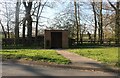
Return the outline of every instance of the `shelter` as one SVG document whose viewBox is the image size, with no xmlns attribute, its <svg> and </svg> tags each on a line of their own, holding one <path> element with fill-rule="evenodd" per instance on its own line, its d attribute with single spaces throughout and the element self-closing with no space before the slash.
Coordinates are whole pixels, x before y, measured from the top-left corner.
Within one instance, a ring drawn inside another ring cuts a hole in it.
<svg viewBox="0 0 120 78">
<path fill-rule="evenodd" d="M 44 48 L 49 48 L 47 49 L 52 48 L 68 48 L 68 30 L 45 30 L 44 37 Z"/>
</svg>

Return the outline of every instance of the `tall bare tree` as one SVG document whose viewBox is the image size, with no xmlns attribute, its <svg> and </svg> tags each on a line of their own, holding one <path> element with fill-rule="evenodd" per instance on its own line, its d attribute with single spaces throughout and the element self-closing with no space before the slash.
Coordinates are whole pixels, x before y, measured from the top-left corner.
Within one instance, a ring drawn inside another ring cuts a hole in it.
<svg viewBox="0 0 120 78">
<path fill-rule="evenodd" d="M 116 15 L 115 13 L 115 22 L 116 20 L 115 25 L 115 40 L 116 44 L 119 44 L 120 42 L 120 30 L 119 32 L 120 28 L 120 1 L 118 0 L 116 3 L 116 5 L 114 5 L 108 0 L 108 1 L 111 6 L 115 11 Z"/>
<path fill-rule="evenodd" d="M 0 19 L 0 23 L 4 34 L 5 38 L 7 38 L 7 33 L 6 35 L 5 29 Z"/>
<path fill-rule="evenodd" d="M 27 30 L 28 28 L 27 35 L 28 39 L 29 37 L 28 43 L 31 43 L 32 33 L 32 21 L 31 12 L 32 6 L 32 2 L 33 1 L 29 0 L 29 2 L 25 2 L 25 0 L 23 3 L 25 8 L 26 14 L 25 13 L 25 18 L 27 21 Z M 25 22 L 24 21 L 24 23 L 25 23 Z"/>
<path fill-rule="evenodd" d="M 9 19 L 9 15 L 8 6 L 6 2 L 5 3 L 6 12 L 7 20 L 7 25 L 6 23 L 7 27 L 7 38 L 10 38 L 10 32 L 9 21 L 10 23 Z"/>
<path fill-rule="evenodd" d="M 102 17 L 103 13 L 102 15 L 103 8 L 102 10 L 103 6 L 102 8 L 103 3 L 102 5 L 102 0 L 99 0 L 101 1 L 97 3 L 97 13 L 98 25 L 98 39 L 100 42 L 101 45 L 103 42 L 103 15 Z"/>
<path fill-rule="evenodd" d="M 82 29 L 80 21 L 80 4 L 78 4 L 78 32 L 81 44 L 83 43 L 83 38 L 82 33 Z"/>
<path fill-rule="evenodd" d="M 94 42 L 96 42 L 97 29 L 97 15 L 95 6 L 95 2 L 94 1 L 91 3 L 94 14 L 94 20 L 95 24 L 94 33 Z"/>
<path fill-rule="evenodd" d="M 100 24 L 99 26 L 100 30 L 100 42 L 102 45 L 103 41 L 103 24 L 102 11 L 102 0 L 101 0 L 100 5 L 100 22 L 99 20 Z"/>
<path fill-rule="evenodd" d="M 20 2 L 18 1 L 17 0 L 16 7 L 15 20 L 15 38 L 16 40 L 15 42 L 16 44 L 19 37 L 19 16 L 20 6 Z"/>
<path fill-rule="evenodd" d="M 26 20 L 27 19 L 23 18 L 23 23 L 22 34 L 22 38 L 25 39 L 25 30 L 26 24 Z M 23 42 L 24 44 L 24 41 Z"/>
<path fill-rule="evenodd" d="M 74 6 L 75 14 L 74 12 L 75 16 L 75 22 L 77 35 L 77 43 L 78 45 L 79 37 L 79 29 L 78 18 L 77 9 L 77 5 L 76 0 L 74 0 Z"/>
<path fill-rule="evenodd" d="M 38 8 L 36 18 L 36 31 L 35 35 L 37 38 L 38 34 L 38 23 L 42 13 L 45 6 L 48 0 L 46 0 L 46 3 L 45 1 L 43 5 L 40 3 L 42 3 L 41 0 L 40 1 L 38 5 Z M 41 10 L 40 8 L 41 6 Z"/>
<path fill-rule="evenodd" d="M 38 26 L 39 18 L 39 14 L 40 10 L 41 2 L 39 2 L 38 7 L 36 19 L 36 28 L 35 35 L 36 39 L 38 35 Z M 40 1 L 41 1 L 42 0 L 40 0 Z"/>
</svg>

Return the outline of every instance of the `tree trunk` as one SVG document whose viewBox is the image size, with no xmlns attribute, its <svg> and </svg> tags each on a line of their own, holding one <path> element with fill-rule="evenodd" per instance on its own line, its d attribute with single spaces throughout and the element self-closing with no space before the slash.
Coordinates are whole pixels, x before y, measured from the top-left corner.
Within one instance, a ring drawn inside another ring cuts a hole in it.
<svg viewBox="0 0 120 78">
<path fill-rule="evenodd" d="M 100 43 L 100 21 L 99 19 L 98 26 L 99 24 L 98 31 L 98 40 Z"/>
<path fill-rule="evenodd" d="M 25 38 L 25 31 L 26 21 L 27 20 L 23 19 L 23 26 L 22 37 Z"/>
<path fill-rule="evenodd" d="M 100 5 L 100 44 L 103 44 L 103 27 L 102 14 L 102 0 L 101 0 Z"/>
<path fill-rule="evenodd" d="M 74 4 L 75 14 L 76 24 L 74 24 L 78 27 L 76 28 L 77 30 L 77 44 L 78 46 L 79 34 L 79 29 L 78 25 L 79 27 L 78 23 L 77 14 L 77 9 L 76 0 L 74 0 Z"/>
<path fill-rule="evenodd" d="M 116 41 L 115 39 L 117 45 L 118 44 L 120 43 L 120 18 L 119 13 L 120 15 L 119 5 L 120 7 L 120 2 L 117 2 L 116 7 L 116 14 L 115 19 L 116 17 L 115 30 L 115 37 Z"/>
<path fill-rule="evenodd" d="M 31 13 L 32 6 L 32 2 L 27 2 L 27 5 L 26 2 L 23 2 L 26 12 L 25 17 L 26 22 L 27 20 L 27 30 L 28 28 L 27 35 L 28 39 L 27 42 L 28 40 L 27 45 L 31 44 L 32 34 L 32 18 L 30 13 Z M 24 22 L 26 23 L 25 20 Z"/>
<path fill-rule="evenodd" d="M 16 4 L 16 8 L 15 21 L 15 43 L 17 44 L 18 41 L 17 41 L 19 37 L 19 16 L 20 4 L 18 1 Z"/>
<path fill-rule="evenodd" d="M 95 25 L 94 36 L 94 44 L 96 42 L 96 38 L 97 30 L 97 17 L 95 7 L 95 2 L 93 2 L 92 5 L 94 16 Z"/>
<path fill-rule="evenodd" d="M 83 42 L 83 38 L 81 30 L 80 19 L 80 6 L 78 4 L 78 21 L 79 19 L 78 24 L 78 31 L 79 37 L 77 38 L 80 38 L 81 45 Z"/>
<path fill-rule="evenodd" d="M 6 3 L 5 1 L 6 6 L 6 10 L 7 22 L 7 38 L 10 38 L 9 29 L 9 23 L 8 16 L 9 18 L 8 8 Z"/>
<path fill-rule="evenodd" d="M 7 34 L 8 38 L 10 38 L 9 29 L 9 22 L 7 20 Z"/>
<path fill-rule="evenodd" d="M 37 15 L 36 18 L 36 30 L 35 35 L 37 41 L 38 31 L 38 24 L 39 18 L 39 14 L 41 3 L 39 2 Z"/>
<path fill-rule="evenodd" d="M 27 19 L 27 23 L 28 21 L 27 25 L 28 29 L 27 35 L 30 40 L 32 37 L 32 19 L 30 14 Z"/>
<path fill-rule="evenodd" d="M 24 46 L 25 43 L 25 31 L 26 23 L 26 19 L 23 19 L 23 23 L 22 36 L 22 42 Z"/>
<path fill-rule="evenodd" d="M 102 0 L 101 1 L 100 3 L 99 1 L 100 5 L 98 18 L 98 26 L 99 24 L 98 32 L 100 44 L 103 44 L 103 28 L 102 15 Z"/>
<path fill-rule="evenodd" d="M 5 38 L 7 38 L 7 37 L 3 24 L 2 24 L 0 19 L 0 23 L 2 27 L 2 28 Z"/>
<path fill-rule="evenodd" d="M 120 28 L 120 14 L 119 16 L 120 12 L 120 8 L 119 10 L 120 6 L 120 1 L 118 0 L 116 3 L 116 7 L 108 0 L 108 1 L 111 6 L 111 8 L 112 6 L 116 13 L 115 18 L 116 23 L 115 21 L 115 43 L 118 45 L 120 42 L 120 30 L 119 32 Z"/>
</svg>

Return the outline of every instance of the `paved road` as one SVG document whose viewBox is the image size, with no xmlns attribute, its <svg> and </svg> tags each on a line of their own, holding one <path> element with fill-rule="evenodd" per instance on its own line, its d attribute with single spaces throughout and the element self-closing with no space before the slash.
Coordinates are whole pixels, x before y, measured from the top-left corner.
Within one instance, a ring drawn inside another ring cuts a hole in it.
<svg viewBox="0 0 120 78">
<path fill-rule="evenodd" d="M 93 71 L 83 70 L 71 69 L 65 68 L 61 68 L 49 67 L 37 65 L 29 65 L 17 64 L 7 63 L 3 63 L 2 70 L 2 75 L 5 76 L 117 76 L 117 74 L 115 74 L 108 72 Z"/>
</svg>

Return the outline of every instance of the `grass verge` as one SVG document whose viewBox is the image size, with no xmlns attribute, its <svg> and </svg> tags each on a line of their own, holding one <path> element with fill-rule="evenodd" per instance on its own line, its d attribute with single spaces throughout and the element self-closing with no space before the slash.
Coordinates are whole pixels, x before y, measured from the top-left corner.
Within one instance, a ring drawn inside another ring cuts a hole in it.
<svg viewBox="0 0 120 78">
<path fill-rule="evenodd" d="M 0 51 L 0 55 L 2 55 L 2 59 L 4 60 L 13 59 L 13 60 L 22 59 L 35 61 L 50 62 L 56 63 L 59 64 L 69 64 L 70 62 L 71 61 L 58 54 L 57 53 L 55 50 L 39 50 L 35 49 L 37 50 L 29 49 L 13 49 L 11 50 L 2 50 Z"/>
<path fill-rule="evenodd" d="M 116 66 L 120 67 L 120 65 L 118 63 L 118 56 L 119 52 L 118 54 L 118 48 L 116 47 L 104 47 L 100 48 L 86 48 L 74 49 L 70 49 L 67 51 L 73 52 L 86 57 L 91 58 L 93 59 L 101 62 L 109 65 Z"/>
</svg>

